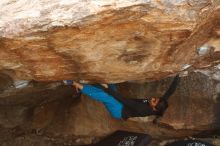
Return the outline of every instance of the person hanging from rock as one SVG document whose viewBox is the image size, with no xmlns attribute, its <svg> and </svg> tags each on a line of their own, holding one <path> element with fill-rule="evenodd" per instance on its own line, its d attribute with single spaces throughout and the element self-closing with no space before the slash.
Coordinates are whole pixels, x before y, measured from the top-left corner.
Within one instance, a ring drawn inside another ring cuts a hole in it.
<svg viewBox="0 0 220 146">
<path fill-rule="evenodd" d="M 142 117 L 149 116 L 153 115 L 162 116 L 165 111 L 168 107 L 168 99 L 175 91 L 178 84 L 180 80 L 180 78 L 177 74 L 172 82 L 170 86 L 163 96 L 160 98 L 152 97 L 148 97 L 144 99 L 132 99 L 123 97 L 117 90 L 115 85 L 113 84 L 105 84 L 97 85 L 99 84 L 94 85 L 77 83 L 78 82 L 74 82 L 71 80 L 66 80 L 65 79 L 64 84 L 68 85 L 72 85 L 81 91 L 81 93 L 86 95 L 92 99 L 100 102 L 104 104 L 106 108 L 113 118 L 120 119 L 126 119 L 134 117 Z"/>
</svg>

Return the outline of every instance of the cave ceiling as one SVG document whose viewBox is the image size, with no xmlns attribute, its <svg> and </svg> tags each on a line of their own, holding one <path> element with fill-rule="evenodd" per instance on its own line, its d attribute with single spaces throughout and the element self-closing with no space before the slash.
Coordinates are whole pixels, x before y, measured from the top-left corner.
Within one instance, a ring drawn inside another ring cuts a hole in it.
<svg viewBox="0 0 220 146">
<path fill-rule="evenodd" d="M 94 82 L 119 82 L 136 80 L 155 80 L 167 77 L 177 73 L 190 66 L 194 69 L 200 69 L 217 66 L 220 60 L 220 4 L 219 0 L 125 0 L 112 0 L 108 1 L 92 0 L 35 0 L 31 1 L 21 0 L 0 0 L 0 70 L 11 73 L 18 79 L 45 81 L 53 81 L 67 79 L 82 80 Z M 201 53 L 202 48 L 206 48 L 205 53 Z"/>
</svg>

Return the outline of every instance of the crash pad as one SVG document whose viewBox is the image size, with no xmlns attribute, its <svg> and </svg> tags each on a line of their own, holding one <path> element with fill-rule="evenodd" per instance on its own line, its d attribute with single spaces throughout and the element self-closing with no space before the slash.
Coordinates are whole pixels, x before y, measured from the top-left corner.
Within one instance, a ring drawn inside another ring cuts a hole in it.
<svg viewBox="0 0 220 146">
<path fill-rule="evenodd" d="M 99 142 L 98 143 L 91 145 L 94 146 L 147 146 L 151 141 L 151 136 L 147 134 L 131 132 L 123 131 L 117 131 L 112 134 L 108 136 Z"/>
<path fill-rule="evenodd" d="M 169 143 L 164 146 L 215 146 L 215 145 L 207 143 L 208 142 L 204 142 L 199 140 L 179 140 L 171 143 Z"/>
</svg>

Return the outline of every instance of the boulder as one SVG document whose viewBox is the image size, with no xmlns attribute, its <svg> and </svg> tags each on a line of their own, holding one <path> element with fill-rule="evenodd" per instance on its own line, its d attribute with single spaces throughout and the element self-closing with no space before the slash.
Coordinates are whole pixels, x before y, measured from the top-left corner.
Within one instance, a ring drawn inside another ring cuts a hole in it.
<svg viewBox="0 0 220 146">
<path fill-rule="evenodd" d="M 74 1 L 76 0 L 35 0 L 31 2 L 20 0 L 11 1 L 7 0 L 2 0 L 0 4 L 0 70 L 13 70 L 19 79 L 32 80 L 53 81 L 66 79 L 83 80 L 94 82 L 121 82 L 131 80 L 148 81 L 161 79 L 174 74 L 190 66 L 197 68 L 202 68 L 216 65 L 219 60 L 219 47 L 215 42 L 219 42 L 220 14 L 220 5 L 218 0 L 183 0 L 179 1 L 173 0 L 153 0 L 149 1 L 135 0 L 130 0 L 122 1 L 118 0 L 106 1 L 90 0 L 86 1 L 82 0 Z M 205 44 L 209 44 L 213 50 L 202 55 L 198 54 L 197 50 Z"/>
</svg>

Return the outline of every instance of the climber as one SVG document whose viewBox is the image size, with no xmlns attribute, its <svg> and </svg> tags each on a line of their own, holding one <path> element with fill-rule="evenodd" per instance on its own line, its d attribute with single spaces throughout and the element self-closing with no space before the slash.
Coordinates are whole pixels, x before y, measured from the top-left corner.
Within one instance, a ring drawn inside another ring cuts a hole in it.
<svg viewBox="0 0 220 146">
<path fill-rule="evenodd" d="M 173 94 L 176 88 L 179 81 L 179 76 L 177 75 L 174 79 L 168 90 L 166 92 L 163 97 L 159 98 L 153 97 L 148 97 L 144 99 L 131 99 L 125 98 L 118 92 L 117 91 L 116 86 L 113 84 L 108 84 L 95 85 L 83 84 L 75 82 L 71 80 L 66 80 L 63 82 L 67 85 L 72 85 L 78 89 L 81 90 L 82 94 L 84 94 L 95 100 L 103 103 L 113 118 L 120 119 L 127 119 L 133 117 L 143 117 L 153 115 L 162 116 L 165 110 L 167 109 L 168 105 L 167 101 L 169 97 Z"/>
</svg>

